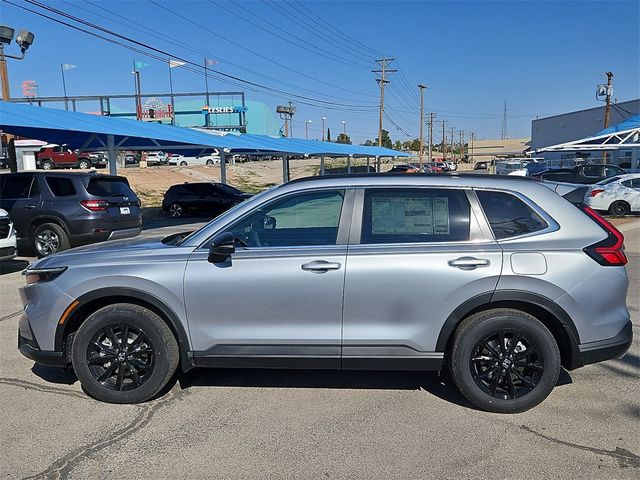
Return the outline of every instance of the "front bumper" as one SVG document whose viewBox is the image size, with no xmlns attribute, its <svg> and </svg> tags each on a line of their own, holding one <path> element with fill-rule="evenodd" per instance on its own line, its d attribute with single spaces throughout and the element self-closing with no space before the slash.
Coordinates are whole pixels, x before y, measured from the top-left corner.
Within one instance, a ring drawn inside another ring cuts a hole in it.
<svg viewBox="0 0 640 480">
<path fill-rule="evenodd" d="M 591 364 L 611 359 L 620 358 L 626 353 L 632 344 L 633 338 L 632 322 L 629 320 L 618 334 L 612 338 L 588 343 L 579 345 L 580 358 L 582 365 Z"/>
<path fill-rule="evenodd" d="M 17 249 L 14 245 L 10 247 L 6 247 L 0 248 L 0 262 L 5 261 L 7 261 L 13 259 L 17 254 Z"/>
<path fill-rule="evenodd" d="M 26 314 L 23 314 L 19 322 L 18 337 L 18 348 L 23 355 L 39 364 L 43 365 L 61 367 L 65 367 L 67 363 L 64 353 L 55 351 L 42 351 L 39 346 L 31 329 Z"/>
</svg>

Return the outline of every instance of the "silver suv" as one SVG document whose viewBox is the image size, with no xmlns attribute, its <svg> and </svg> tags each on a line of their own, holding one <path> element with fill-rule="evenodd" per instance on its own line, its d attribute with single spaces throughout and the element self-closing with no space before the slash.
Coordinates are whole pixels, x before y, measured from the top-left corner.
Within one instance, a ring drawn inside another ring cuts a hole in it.
<svg viewBox="0 0 640 480">
<path fill-rule="evenodd" d="M 196 367 L 230 367 L 410 370 L 439 370 L 446 366 L 460 390 L 476 407 L 495 412 L 521 412 L 541 402 L 556 385 L 561 366 L 570 369 L 623 355 L 633 341 L 626 298 L 628 284 L 622 234 L 587 207 L 577 207 L 545 183 L 530 179 L 475 175 L 351 175 L 297 180 L 269 190 L 234 207 L 199 230 L 154 241 L 135 239 L 73 249 L 36 262 L 25 271 L 27 285 L 20 289 L 25 311 L 19 327 L 19 350 L 38 363 L 73 367 L 86 392 L 100 400 L 117 403 L 143 402 L 157 395 L 167 385 L 179 365 L 184 372 Z"/>
</svg>

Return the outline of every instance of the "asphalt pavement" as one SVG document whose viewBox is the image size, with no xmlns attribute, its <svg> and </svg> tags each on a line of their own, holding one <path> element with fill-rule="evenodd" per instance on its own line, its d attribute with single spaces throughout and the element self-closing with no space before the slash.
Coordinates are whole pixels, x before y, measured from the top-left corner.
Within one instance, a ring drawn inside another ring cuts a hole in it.
<svg viewBox="0 0 640 480">
<path fill-rule="evenodd" d="M 16 346 L 17 324 L 22 309 L 16 288 L 24 282 L 20 273 L 30 259 L 17 259 L 0 270 L 0 478 L 87 478 L 112 479 L 171 478 L 254 479 L 308 478 L 329 479 L 525 478 L 638 479 L 640 470 L 640 218 L 621 223 L 627 241 L 628 271 L 631 283 L 627 302 L 632 315 L 635 341 L 626 357 L 564 373 L 549 398 L 531 411 L 514 415 L 489 414 L 470 407 L 447 378 L 434 373 L 228 370 L 197 370 L 181 376 L 168 394 L 154 401 L 136 406 L 103 404 L 86 396 L 72 372 L 38 366 L 18 353 Z M 190 230 L 191 225 L 159 221 L 143 234 L 149 236 Z"/>
</svg>

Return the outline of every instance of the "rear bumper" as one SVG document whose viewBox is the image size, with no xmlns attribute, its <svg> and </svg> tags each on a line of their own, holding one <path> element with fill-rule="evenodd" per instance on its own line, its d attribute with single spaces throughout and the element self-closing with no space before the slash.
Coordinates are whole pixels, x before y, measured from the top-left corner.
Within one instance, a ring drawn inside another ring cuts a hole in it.
<svg viewBox="0 0 640 480">
<path fill-rule="evenodd" d="M 39 364 L 43 365 L 61 367 L 65 367 L 67 363 L 63 352 L 51 351 L 42 351 L 39 346 L 37 341 L 30 327 L 27 316 L 24 313 L 20 320 L 18 332 L 18 348 L 23 355 Z"/>
<path fill-rule="evenodd" d="M 611 359 L 620 358 L 627 352 L 631 345 L 633 340 L 632 322 L 629 320 L 622 329 L 615 337 L 608 339 L 579 345 L 580 358 L 582 365 L 591 364 Z"/>
<path fill-rule="evenodd" d="M 129 238 L 134 237 L 140 234 L 142 230 L 141 223 L 140 226 L 129 228 L 113 230 L 108 229 L 108 225 L 104 227 L 104 231 L 79 234 L 73 235 L 71 238 L 71 242 L 73 246 L 77 246 L 100 242 L 102 241 Z"/>
</svg>

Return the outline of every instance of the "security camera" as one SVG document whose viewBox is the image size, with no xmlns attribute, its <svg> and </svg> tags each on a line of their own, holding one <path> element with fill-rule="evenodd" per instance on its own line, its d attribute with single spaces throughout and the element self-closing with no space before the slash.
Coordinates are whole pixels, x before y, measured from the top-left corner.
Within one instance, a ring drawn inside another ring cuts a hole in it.
<svg viewBox="0 0 640 480">
<path fill-rule="evenodd" d="M 21 30 L 16 38 L 16 42 L 21 48 L 22 52 L 24 52 L 33 44 L 34 38 L 34 34 L 26 30 Z"/>
</svg>

